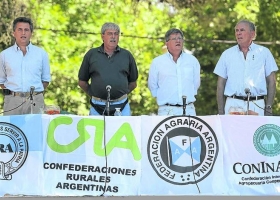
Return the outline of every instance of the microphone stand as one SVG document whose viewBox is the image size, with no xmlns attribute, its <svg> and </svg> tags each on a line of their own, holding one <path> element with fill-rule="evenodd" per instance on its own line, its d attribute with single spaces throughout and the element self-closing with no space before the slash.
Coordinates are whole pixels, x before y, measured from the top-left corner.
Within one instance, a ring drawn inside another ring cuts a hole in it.
<svg viewBox="0 0 280 200">
<path fill-rule="evenodd" d="M 183 104 L 183 115 L 186 115 L 186 96 L 182 96 Z"/>
<path fill-rule="evenodd" d="M 33 92 L 31 90 L 30 95 L 31 109 L 31 113 L 29 114 L 33 114 L 33 105 L 34 107 L 33 98 Z"/>
<path fill-rule="evenodd" d="M 108 90 L 107 101 L 106 102 L 106 106 L 107 116 L 110 116 L 110 90 Z"/>
<path fill-rule="evenodd" d="M 249 115 L 249 104 L 250 96 L 250 92 L 248 92 L 247 95 L 247 115 Z"/>
<path fill-rule="evenodd" d="M 30 88 L 30 99 L 31 107 L 31 111 L 30 111 L 32 115 L 33 113 L 33 106 L 35 106 L 35 103 L 33 103 L 33 95 L 35 88 L 36 87 L 32 86 Z"/>
</svg>

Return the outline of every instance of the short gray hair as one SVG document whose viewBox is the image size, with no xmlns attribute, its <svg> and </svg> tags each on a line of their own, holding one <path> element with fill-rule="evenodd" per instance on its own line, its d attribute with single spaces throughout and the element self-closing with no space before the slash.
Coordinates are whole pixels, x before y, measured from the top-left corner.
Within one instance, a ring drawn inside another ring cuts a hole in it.
<svg viewBox="0 0 280 200">
<path fill-rule="evenodd" d="M 254 31 L 255 33 L 255 37 L 252 39 L 256 39 L 257 33 L 256 27 L 254 23 L 248 20 L 243 20 L 245 19 L 241 20 L 235 25 L 241 24 L 239 23 L 243 23 L 248 24 L 250 31 Z"/>
<path fill-rule="evenodd" d="M 101 34 L 104 34 L 106 30 L 111 29 L 116 30 L 119 34 L 120 32 L 120 28 L 117 24 L 109 22 L 105 22 L 107 23 L 104 23 L 101 29 Z"/>
<path fill-rule="evenodd" d="M 178 34 L 179 33 L 183 39 L 184 37 L 183 32 L 179 29 L 173 28 L 169 30 L 168 30 L 165 35 L 165 40 L 167 43 L 170 39 L 170 37 L 169 39 L 170 35 L 174 34 Z"/>
</svg>

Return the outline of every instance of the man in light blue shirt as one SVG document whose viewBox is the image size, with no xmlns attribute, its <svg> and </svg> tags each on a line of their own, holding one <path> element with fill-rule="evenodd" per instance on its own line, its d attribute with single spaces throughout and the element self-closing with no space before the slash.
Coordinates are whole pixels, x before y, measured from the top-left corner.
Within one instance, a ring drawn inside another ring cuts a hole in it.
<svg viewBox="0 0 280 200">
<path fill-rule="evenodd" d="M 0 54 L 0 87 L 2 88 L 4 96 L 4 115 L 9 115 L 32 114 L 40 113 L 40 108 L 44 107 L 44 98 L 43 93 L 51 80 L 49 59 L 47 53 L 42 48 L 32 45 L 30 41 L 33 31 L 33 24 L 30 18 L 20 17 L 14 20 L 13 25 L 13 35 L 15 38 L 15 44 L 12 46 L 4 50 Z"/>
<path fill-rule="evenodd" d="M 184 114 L 188 115 L 195 116 L 196 114 L 194 103 L 196 99 L 195 97 L 200 86 L 200 65 L 198 61 L 194 56 L 183 51 L 183 42 L 184 40 L 182 31 L 178 29 L 171 29 L 166 32 L 165 37 L 165 42 L 168 51 L 164 54 L 157 57 L 153 60 L 149 72 L 148 82 L 148 86 L 151 92 L 152 96 L 156 98 L 158 106 L 158 115 L 180 115 Z M 186 109 L 184 105 L 183 97 L 187 98 L 186 99 Z"/>
<path fill-rule="evenodd" d="M 238 44 L 224 51 L 221 56 L 215 68 L 214 73 L 218 75 L 217 92 L 218 114 L 250 114 L 263 116 L 264 115 L 272 115 L 272 107 L 276 90 L 276 78 L 275 73 L 278 69 L 278 68 L 271 52 L 265 47 L 254 43 L 253 41 L 256 37 L 256 28 L 254 24 L 247 20 L 240 20 L 235 27 L 235 36 Z"/>
</svg>

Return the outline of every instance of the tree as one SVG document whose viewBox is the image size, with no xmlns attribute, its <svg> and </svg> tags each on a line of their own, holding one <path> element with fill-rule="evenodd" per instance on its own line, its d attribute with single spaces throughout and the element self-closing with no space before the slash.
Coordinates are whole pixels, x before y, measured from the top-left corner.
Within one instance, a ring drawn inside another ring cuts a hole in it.
<svg viewBox="0 0 280 200">
<path fill-rule="evenodd" d="M 257 39 L 259 41 L 267 41 L 262 44 L 266 46 L 271 50 L 271 51 L 278 65 L 279 68 L 280 66 L 280 47 L 279 49 L 280 43 L 280 39 L 279 34 L 280 28 L 279 23 L 280 25 L 280 6 L 278 1 L 263 1 L 259 0 L 259 5 L 260 3 L 259 9 L 260 11 L 257 17 L 257 34 L 258 32 Z M 279 85 L 277 85 L 277 91 L 274 103 L 273 110 L 273 114 L 276 115 L 280 115 L 280 92 Z M 280 75 L 278 71 L 277 74 L 277 83 L 280 78 Z"/>
<path fill-rule="evenodd" d="M 7 48 L 12 45 L 13 45 L 14 41 L 12 34 L 13 30 L 12 29 L 12 23 L 15 18 L 21 16 L 30 16 L 27 12 L 26 6 L 22 1 L 18 0 L 2 0 L 0 3 L 1 10 L 0 11 L 0 51 L 1 51 Z M 0 96 L 0 104 L 1 104 L 0 108 L 2 108 L 3 100 L 3 96 L 1 91 Z"/>
<path fill-rule="evenodd" d="M 170 25 L 169 15 L 160 15 L 163 10 L 153 7 L 151 9 L 147 3 L 141 3 L 136 6 L 130 1 L 95 1 L 91 0 L 69 1 L 57 1 L 47 2 L 34 0 L 30 2 L 30 10 L 34 11 L 32 18 L 37 19 L 34 35 L 33 43 L 44 47 L 49 54 L 51 62 L 53 80 L 48 89 L 45 96 L 47 104 L 58 104 L 62 109 L 75 114 L 84 115 L 88 114 L 89 103 L 89 99 L 78 86 L 78 71 L 84 55 L 90 48 L 98 46 L 102 43 L 100 34 L 100 30 L 103 23 L 107 21 L 113 21 L 120 25 L 122 34 L 120 40 L 120 46 L 126 48 L 132 52 L 136 59 L 140 74 L 137 88 L 130 96 L 131 105 L 134 115 L 148 114 L 156 111 L 156 105 L 147 88 L 147 75 L 149 66 L 152 58 L 161 53 L 164 44 L 162 40 L 164 33 Z M 161 27 L 166 27 L 163 32 Z M 150 14 L 154 11 L 154 15 Z M 159 25 L 154 26 L 155 23 Z"/>
<path fill-rule="evenodd" d="M 0 33 L 1 31 L 0 40 L 0 49 L 2 50 L 13 44 L 14 42 L 12 34 L 12 23 L 15 18 L 23 15 L 28 16 L 28 14 L 26 10 L 26 6 L 22 1 L 16 0 L 2 0 L 0 3 L 1 8 L 0 15 Z"/>
<path fill-rule="evenodd" d="M 139 71 L 138 87 L 129 96 L 133 115 L 144 115 L 158 112 L 155 100 L 151 95 L 147 87 L 148 72 L 152 59 L 161 54 L 164 43 L 163 36 L 168 29 L 176 27 L 182 30 L 186 39 L 184 45 L 189 50 L 197 57 L 201 65 L 201 86 L 198 92 L 196 104 L 197 115 L 210 115 L 217 114 L 216 95 L 216 85 L 217 77 L 213 73 L 214 68 L 222 52 L 227 48 L 235 44 L 234 27 L 239 20 L 244 18 L 254 21 L 258 27 L 257 43 L 271 42 L 269 46 L 279 65 L 279 42 L 277 32 L 279 28 L 279 6 L 276 1 L 238 0 L 224 0 L 220 1 L 212 0 L 190 0 L 186 1 L 176 0 L 72 0 L 65 1 L 57 0 L 46 1 L 39 0 L 26 0 L 27 8 L 30 12 L 30 16 L 34 19 L 35 27 L 34 35 L 32 39 L 33 43 L 42 47 L 49 53 L 52 73 L 52 81 L 45 94 L 47 104 L 57 104 L 65 111 L 81 115 L 87 115 L 89 108 L 89 99 L 78 86 L 78 71 L 84 55 L 90 48 L 99 46 L 101 42 L 100 30 L 103 23 L 109 21 L 118 23 L 121 29 L 120 46 L 130 50 L 136 59 Z M 280 94 L 277 94 L 274 113 L 280 112 L 279 100 Z M 12 22 L 14 16 L 10 15 L 6 18 L 6 26 Z M 12 6 L 9 1 L 5 0 L 5 5 L 10 5 L 9 9 L 12 14 Z M 2 9 L 0 13 L 5 13 L 7 9 Z"/>
</svg>

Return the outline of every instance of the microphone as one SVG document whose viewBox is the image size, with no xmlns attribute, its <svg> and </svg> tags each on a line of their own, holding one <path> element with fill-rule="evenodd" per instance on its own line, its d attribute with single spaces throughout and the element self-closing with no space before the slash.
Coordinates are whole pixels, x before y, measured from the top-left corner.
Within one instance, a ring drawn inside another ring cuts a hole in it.
<svg viewBox="0 0 280 200">
<path fill-rule="evenodd" d="M 33 95 L 35 88 L 36 87 L 32 86 L 30 88 L 30 100 L 33 101 Z"/>
<path fill-rule="evenodd" d="M 247 94 L 247 115 L 249 115 L 249 102 L 251 93 L 249 88 L 245 88 L 245 91 L 244 89 L 246 96 Z"/>
<path fill-rule="evenodd" d="M 32 96 L 34 92 L 35 88 L 36 87 L 32 86 L 30 88 L 30 96 Z"/>
<path fill-rule="evenodd" d="M 31 109 L 30 113 L 33 114 L 33 106 L 35 106 L 35 103 L 33 103 L 33 95 L 35 88 L 36 87 L 32 86 L 30 88 L 30 99 L 31 105 Z"/>
<path fill-rule="evenodd" d="M 246 95 L 250 94 L 248 95 L 252 94 L 250 93 L 250 89 L 249 88 L 245 88 L 245 90 L 244 90 Z"/>
<path fill-rule="evenodd" d="M 108 91 L 107 97 L 106 106 L 107 116 L 111 115 L 110 114 L 110 93 L 111 87 L 112 86 L 108 85 L 106 87 L 107 93 Z"/>
<path fill-rule="evenodd" d="M 107 84 L 106 89 L 109 93 L 111 89 L 111 87 L 112 86 L 108 85 Z"/>
<path fill-rule="evenodd" d="M 186 115 L 186 96 L 184 95 L 182 96 L 183 106 L 183 115 Z"/>
</svg>

